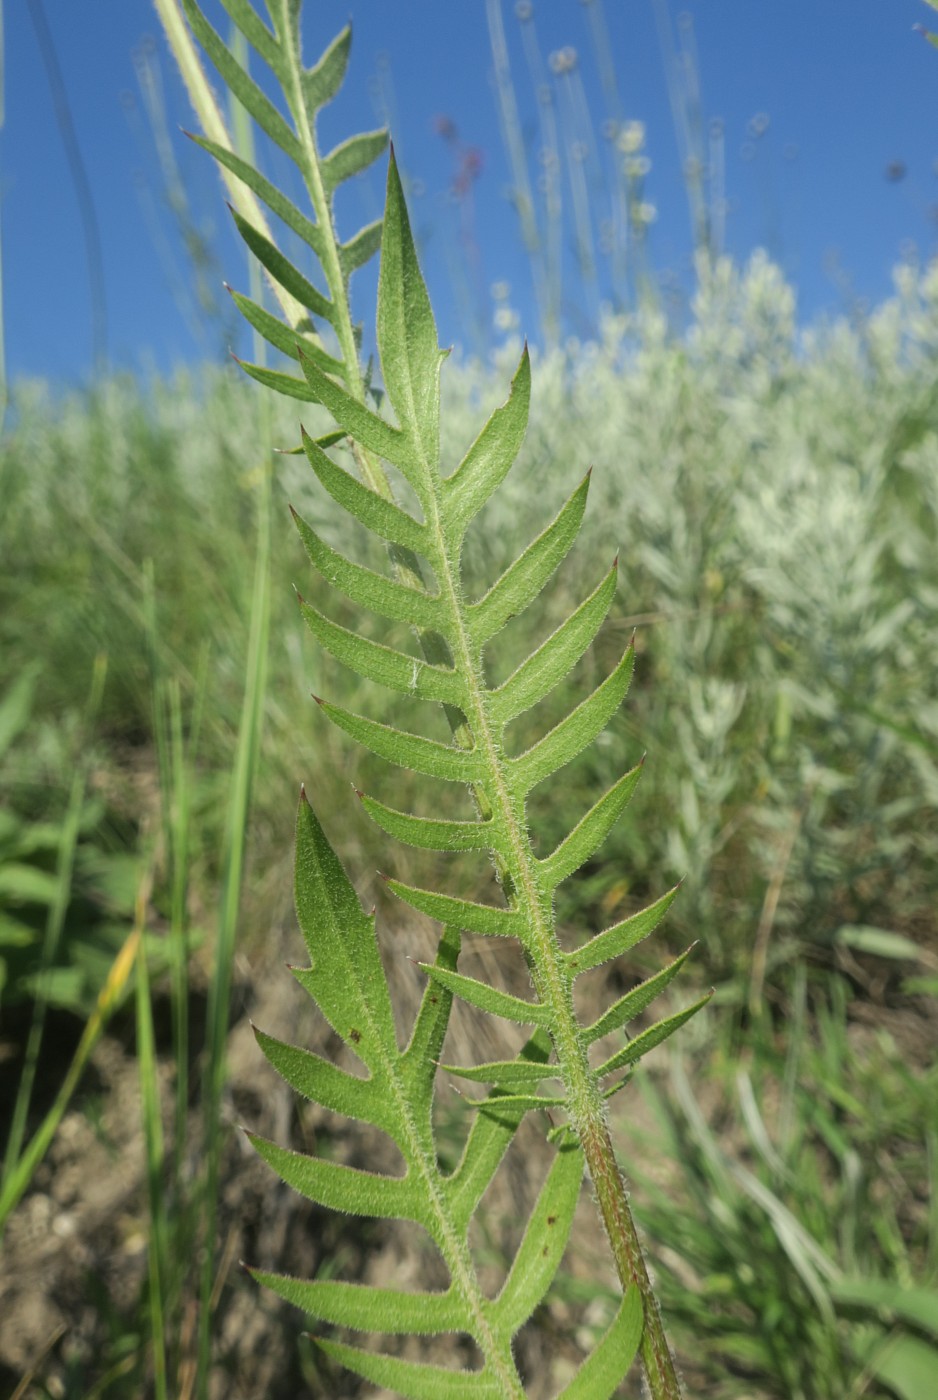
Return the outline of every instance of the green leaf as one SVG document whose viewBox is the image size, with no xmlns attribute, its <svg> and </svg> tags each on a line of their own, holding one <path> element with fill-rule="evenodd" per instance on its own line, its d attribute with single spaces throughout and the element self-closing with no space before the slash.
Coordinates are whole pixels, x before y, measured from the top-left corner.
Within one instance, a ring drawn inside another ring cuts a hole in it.
<svg viewBox="0 0 938 1400">
<path fill-rule="evenodd" d="M 591 970 L 631 949 L 653 932 L 677 895 L 679 884 L 651 905 L 596 935 L 581 947 L 565 955 L 568 968 L 574 977 Z"/>
<path fill-rule="evenodd" d="M 305 1281 L 251 1268 L 252 1277 L 287 1301 L 318 1320 L 359 1330 L 371 1330 L 391 1334 L 431 1335 L 465 1330 L 465 1309 L 462 1300 L 451 1290 L 446 1293 L 407 1292 L 332 1280 Z"/>
<path fill-rule="evenodd" d="M 282 67 L 282 55 L 279 43 L 275 35 L 269 30 L 248 0 L 222 0 L 225 9 L 249 43 L 276 74 Z"/>
<path fill-rule="evenodd" d="M 587 813 L 553 853 L 541 862 L 545 880 L 549 887 L 556 887 L 590 858 L 602 844 L 631 798 L 642 771 L 644 761 L 622 776 Z"/>
<path fill-rule="evenodd" d="M 425 1225 L 427 1214 L 422 1194 L 411 1179 L 388 1177 L 285 1149 L 255 1134 L 247 1133 L 248 1138 L 261 1157 L 267 1162 L 286 1184 L 311 1201 L 331 1209 L 371 1218 L 407 1219 Z"/>
<path fill-rule="evenodd" d="M 363 172 L 383 153 L 388 144 L 388 132 L 382 129 L 352 136 L 333 149 L 321 162 L 321 173 L 325 189 L 329 197 L 341 183 Z"/>
<path fill-rule="evenodd" d="M 419 698 L 456 706 L 465 703 L 465 680 L 452 668 L 435 665 L 371 640 L 328 619 L 304 600 L 300 599 L 301 611 L 310 629 L 324 647 L 341 662 L 365 677 L 396 691 Z"/>
<path fill-rule="evenodd" d="M 193 141 L 239 178 L 278 217 L 321 258 L 326 245 L 322 230 L 296 207 L 287 196 L 257 170 L 233 151 L 203 136 L 187 133 Z"/>
<path fill-rule="evenodd" d="M 367 812 L 386 832 L 407 844 L 426 849 L 443 851 L 500 850 L 504 844 L 501 830 L 490 820 L 460 821 L 419 817 L 393 809 L 366 795 L 361 795 L 361 800 Z"/>
<path fill-rule="evenodd" d="M 506 1091 L 537 1085 L 546 1078 L 558 1078 L 558 1066 L 553 1063 L 548 1064 L 535 1062 L 520 1058 L 509 1061 L 495 1061 L 473 1066 L 456 1066 L 445 1064 L 441 1068 L 467 1081 L 493 1084 Z"/>
<path fill-rule="evenodd" d="M 280 371 L 270 370 L 265 367 L 238 360 L 239 367 L 254 380 L 278 393 L 294 398 L 306 403 L 318 403 L 305 379 L 301 380 Z"/>
<path fill-rule="evenodd" d="M 352 885 L 329 844 L 303 790 L 299 804 L 296 833 L 295 897 L 298 919 L 312 964 L 303 981 L 338 1034 L 363 1058 L 382 1052 L 386 1057 L 397 1052 L 395 1023 L 375 935 L 374 917 L 364 915 Z"/>
<path fill-rule="evenodd" d="M 616 590 L 618 568 L 617 560 L 599 586 L 561 626 L 515 670 L 503 684 L 492 692 L 488 699 L 489 713 L 496 724 L 503 725 L 538 703 L 565 677 L 588 648 L 607 614 Z"/>
<path fill-rule="evenodd" d="M 314 66 L 303 73 L 302 78 L 303 92 L 308 111 L 313 114 L 332 101 L 338 92 L 344 79 L 349 59 L 352 35 L 351 26 L 347 25 L 335 38 Z"/>
<path fill-rule="evenodd" d="M 504 1092 L 478 1100 L 472 1099 L 473 1106 L 486 1116 L 499 1116 L 508 1110 L 517 1110 L 525 1113 L 532 1110 L 548 1110 L 552 1108 L 566 1108 L 567 1102 L 563 1095 L 544 1095 L 529 1093 Z"/>
<path fill-rule="evenodd" d="M 196 0 L 182 0 L 184 10 L 195 35 L 229 89 L 258 124 L 295 164 L 301 164 L 303 157 L 302 147 L 297 137 L 280 113 L 246 71 L 242 68 L 224 42 L 205 17 Z"/>
<path fill-rule="evenodd" d="M 298 359 L 300 345 L 305 354 L 316 362 L 324 372 L 341 376 L 345 373 L 345 365 L 323 350 L 300 331 L 291 328 L 283 321 L 249 298 L 229 288 L 233 301 L 252 327 L 271 344 L 282 353 L 294 359 Z M 292 380 L 302 388 L 304 401 L 309 401 L 309 392 L 305 381 Z"/>
<path fill-rule="evenodd" d="M 300 1095 L 330 1110 L 371 1124 L 391 1133 L 394 1127 L 394 1116 L 389 1114 L 387 1098 L 382 1086 L 372 1078 L 362 1079 L 338 1068 L 333 1063 L 310 1051 L 284 1043 L 255 1028 L 255 1037 L 265 1056 L 285 1081 Z"/>
<path fill-rule="evenodd" d="M 335 308 L 328 298 L 310 283 L 306 277 L 282 254 L 275 244 L 257 229 L 233 207 L 228 206 L 240 234 L 251 251 L 279 285 L 314 314 L 331 322 L 335 315 Z"/>
<path fill-rule="evenodd" d="M 364 1350 L 341 1343 L 315 1338 L 317 1345 L 331 1358 L 376 1385 L 384 1387 L 409 1400 L 503 1400 L 504 1391 L 496 1378 L 485 1372 L 458 1371 L 424 1363 L 412 1362 Z"/>
<path fill-rule="evenodd" d="M 513 379 L 508 401 L 494 411 L 479 435 L 453 474 L 442 481 L 442 496 L 446 532 L 451 539 L 460 540 L 472 518 L 505 478 L 521 446 L 527 427 L 531 385 L 529 352 L 525 343 L 520 363 Z"/>
<path fill-rule="evenodd" d="M 444 744 L 367 719 L 317 698 L 321 709 L 335 724 L 368 749 L 398 766 L 441 779 L 471 784 L 483 775 L 484 766 L 480 755 L 475 751 Z"/>
<path fill-rule="evenodd" d="M 634 647 L 630 645 L 617 667 L 593 692 L 539 741 L 521 755 L 508 761 L 509 780 L 516 794 L 525 795 L 535 786 L 571 760 L 601 733 L 620 706 L 628 690 L 634 666 Z"/>
<path fill-rule="evenodd" d="M 829 1285 L 830 1296 L 835 1303 L 885 1315 L 929 1332 L 938 1338 L 938 1289 L 921 1287 L 902 1287 L 894 1279 L 861 1278 L 836 1280 Z"/>
<path fill-rule="evenodd" d="M 567 1244 L 582 1181 L 584 1166 L 583 1152 L 578 1146 L 571 1144 L 558 1151 L 529 1220 L 506 1281 L 496 1301 L 498 1329 L 504 1335 L 512 1336 L 532 1314 L 542 1301 L 559 1267 Z"/>
<path fill-rule="evenodd" d="M 468 607 L 468 629 L 474 645 L 481 649 L 512 617 L 521 613 L 540 593 L 573 544 L 583 519 L 590 478 L 589 472 L 559 513 L 543 532 L 505 572 L 484 597 Z"/>
<path fill-rule="evenodd" d="M 641 1297 L 637 1288 L 633 1287 L 626 1292 L 615 1318 L 606 1333 L 571 1381 L 558 1396 L 556 1400 L 610 1400 L 635 1359 L 641 1340 L 644 1324 Z"/>
<path fill-rule="evenodd" d="M 401 1072 L 413 1100 L 431 1105 L 437 1066 L 448 1026 L 452 997 L 446 990 L 437 988 L 431 983 L 426 987 L 407 1047 L 400 1059 Z M 435 967 L 446 970 L 455 970 L 460 949 L 460 935 L 457 928 L 446 926 L 438 946 Z"/>
<path fill-rule="evenodd" d="M 840 927 L 834 936 L 835 942 L 850 949 L 882 958 L 901 960 L 918 961 L 922 954 L 922 947 L 912 939 L 892 931 L 869 925 L 844 924 Z"/>
<path fill-rule="evenodd" d="M 450 923 L 465 930 L 488 936 L 519 937 L 524 930 L 524 919 L 517 911 L 468 901 L 406 885 L 392 879 L 387 882 L 390 890 L 410 906 L 443 923 Z"/>
<path fill-rule="evenodd" d="M 322 404 L 355 441 L 401 469 L 406 475 L 413 470 L 405 435 L 367 408 L 327 376 L 301 352 L 300 362 L 314 401 Z"/>
<path fill-rule="evenodd" d="M 660 992 L 667 987 L 683 966 L 693 948 L 689 948 L 661 971 L 638 985 L 620 999 L 584 1033 L 587 1044 L 591 1044 L 601 1037 L 614 1031 L 627 1024 L 644 1011 Z"/>
<path fill-rule="evenodd" d="M 28 904 L 53 905 L 58 897 L 59 882 L 56 876 L 33 865 L 12 861 L 8 861 L 0 865 L 0 899 L 15 904 Z"/>
<path fill-rule="evenodd" d="M 461 1160 L 447 1183 L 447 1194 L 457 1227 L 466 1229 L 524 1115 L 523 1107 L 506 1104 L 500 1114 L 476 1114 Z M 545 1030 L 537 1029 L 522 1048 L 521 1056 L 524 1060 L 546 1062 L 551 1052 L 550 1040 Z"/>
<path fill-rule="evenodd" d="M 547 1025 L 550 1019 L 550 1011 L 547 1006 L 529 1001 L 494 988 L 473 978 L 424 963 L 419 964 L 431 979 L 468 1003 L 486 1012 L 520 1024 Z"/>
<path fill-rule="evenodd" d="M 938 1348 L 922 1339 L 905 1334 L 888 1339 L 882 1353 L 877 1353 L 868 1364 L 878 1380 L 890 1389 L 902 1400 L 934 1400 L 935 1380 L 938 1375 Z"/>
<path fill-rule="evenodd" d="M 369 489 L 331 460 L 302 429 L 302 439 L 310 464 L 321 484 L 335 501 L 372 531 L 384 539 L 420 554 L 425 554 L 428 546 L 427 528 L 390 500 Z"/>
<path fill-rule="evenodd" d="M 629 1042 L 625 1047 L 599 1066 L 597 1072 L 599 1076 L 604 1076 L 626 1065 L 633 1065 L 650 1050 L 660 1044 L 708 1003 L 714 993 L 709 992 L 692 1005 L 675 1014 L 656 1023 Z"/>
<path fill-rule="evenodd" d="M 439 630 L 446 620 L 446 612 L 440 597 L 398 582 L 352 562 L 324 542 L 292 507 L 292 515 L 311 561 L 325 579 L 356 603 L 392 620 L 411 622 L 418 626 Z"/>
<path fill-rule="evenodd" d="M 17 735 L 28 723 L 32 708 L 32 701 L 38 670 L 36 666 L 25 668 L 6 691 L 0 704 L 0 757 L 9 749 Z"/>
<path fill-rule="evenodd" d="M 403 192 L 392 147 L 389 163 L 377 311 L 377 340 L 386 391 L 400 424 L 408 425 L 420 445 L 425 464 L 436 466 L 439 453 L 439 373 L 442 356 L 438 346 L 436 325 L 415 250 Z"/>
<path fill-rule="evenodd" d="M 358 269 L 362 266 L 380 249 L 383 231 L 383 220 L 377 220 L 364 227 L 351 239 L 339 247 L 339 254 L 343 275 L 346 280 Z"/>
</svg>

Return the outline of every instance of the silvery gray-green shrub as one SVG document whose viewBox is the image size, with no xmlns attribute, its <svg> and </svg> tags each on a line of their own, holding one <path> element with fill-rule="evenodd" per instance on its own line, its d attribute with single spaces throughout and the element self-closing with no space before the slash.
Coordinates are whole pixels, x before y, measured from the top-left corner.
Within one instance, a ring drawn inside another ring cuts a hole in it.
<svg viewBox="0 0 938 1400">
<path fill-rule="evenodd" d="M 469 788 L 476 814 L 466 821 L 405 811 L 372 795 L 358 794 L 367 812 L 392 839 L 436 852 L 478 852 L 491 860 L 502 897 L 474 900 L 389 879 L 393 894 L 443 927 L 409 1042 L 401 1050 L 372 916 L 365 914 L 312 806 L 302 795 L 297 823 L 296 906 L 311 965 L 295 976 L 367 1073 L 354 1075 L 316 1054 L 258 1034 L 264 1054 L 299 1095 L 390 1136 L 404 1159 L 405 1174 L 393 1178 L 296 1152 L 252 1135 L 253 1144 L 285 1182 L 318 1204 L 356 1216 L 403 1219 L 424 1227 L 446 1265 L 450 1285 L 438 1293 L 375 1288 L 336 1279 L 301 1281 L 255 1270 L 256 1278 L 321 1322 L 386 1334 L 467 1334 L 479 1347 L 481 1369 L 460 1371 L 322 1339 L 324 1351 L 373 1383 L 409 1397 L 522 1397 L 526 1392 L 511 1349 L 514 1336 L 542 1301 L 561 1262 L 586 1171 L 621 1285 L 621 1303 L 609 1328 L 561 1394 L 569 1400 L 611 1397 L 639 1353 L 655 1400 L 681 1395 L 611 1138 L 606 1107 L 644 1053 L 670 1036 L 707 998 L 655 1023 L 593 1065 L 589 1048 L 630 1024 L 675 977 L 687 953 L 611 1004 L 593 1024 L 582 1025 L 574 1008 L 574 982 L 627 952 L 654 930 L 676 891 L 569 951 L 562 944 L 554 914 L 555 893 L 598 851 L 635 790 L 642 765 L 619 776 L 546 856 L 537 854 L 527 818 L 528 795 L 601 735 L 626 696 L 635 657 L 630 643 L 612 672 L 541 739 L 529 745 L 510 727 L 562 682 L 591 645 L 614 600 L 618 561 L 611 561 L 579 607 L 498 686 L 487 680 L 487 657 L 506 623 L 538 599 L 576 540 L 586 507 L 590 475 L 583 476 L 554 520 L 479 597 L 466 597 L 461 560 L 468 529 L 511 470 L 525 433 L 532 383 L 528 351 L 522 353 L 506 402 L 493 412 L 459 462 L 440 460 L 440 372 L 444 358 L 414 246 L 398 171 L 391 153 L 384 218 L 342 243 L 336 231 L 332 200 L 339 185 L 378 159 L 387 144 L 383 131 L 355 135 L 324 156 L 317 143 L 316 118 L 342 83 L 350 51 L 346 28 L 311 69 L 300 58 L 300 0 L 267 0 L 268 24 L 247 0 L 221 0 L 230 19 L 280 84 L 288 121 L 191 0 L 182 0 L 190 28 L 231 92 L 299 171 L 312 204 L 312 219 L 225 140 L 206 136 L 199 142 L 312 252 L 327 290 L 314 285 L 251 214 L 235 210 L 237 227 L 269 276 L 286 321 L 239 293 L 234 298 L 256 331 L 294 361 L 294 372 L 244 365 L 262 385 L 328 410 L 336 429 L 316 440 L 303 432 L 303 450 L 324 494 L 388 545 L 389 573 L 370 571 L 330 545 L 298 514 L 294 521 L 321 582 L 302 612 L 318 644 L 367 681 L 411 697 L 414 728 L 403 730 L 319 700 L 324 713 L 351 738 L 398 767 Z M 470 1225 L 521 1120 L 539 1114 L 554 1157 L 507 1275 L 495 1297 L 484 1291 L 469 1242 Z M 453 997 L 533 1031 L 516 1060 L 443 1067 L 481 1087 L 462 1154 L 451 1172 L 440 1166 L 432 1116 L 434 1091 Z M 524 999 L 458 971 L 461 932 L 520 943 L 534 994 Z M 349 278 L 381 246 L 376 335 L 387 417 L 362 374 L 348 299 Z M 417 635 L 420 654 L 411 654 L 330 617 L 331 590 Z M 213 113 L 186 35 L 167 21 L 167 29 L 203 116 Z M 427 705 L 443 706 L 451 732 L 445 744 L 420 733 Z M 387 467 L 402 477 L 416 513 L 396 499 Z M 340 442 L 352 448 L 355 475 L 326 451 Z"/>
</svg>

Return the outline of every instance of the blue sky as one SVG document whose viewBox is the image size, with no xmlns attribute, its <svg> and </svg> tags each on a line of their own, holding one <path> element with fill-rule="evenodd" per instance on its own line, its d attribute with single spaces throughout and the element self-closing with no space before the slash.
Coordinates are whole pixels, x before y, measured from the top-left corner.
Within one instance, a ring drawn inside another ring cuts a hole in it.
<svg viewBox="0 0 938 1400">
<path fill-rule="evenodd" d="M 680 29 L 678 4 L 670 0 L 670 27 L 675 40 L 693 35 L 705 133 L 721 118 L 725 156 L 726 250 L 740 259 L 764 245 L 797 290 L 801 320 L 845 310 L 854 297 L 874 304 L 889 293 L 892 266 L 914 245 L 923 261 L 933 254 L 938 233 L 938 55 L 911 28 L 936 16 L 919 0 L 687 0 L 693 29 Z M 303 21 L 310 62 L 350 17 L 355 37 L 346 88 L 322 120 L 326 145 L 391 116 L 443 342 L 485 347 L 497 303 L 516 312 L 520 328 L 538 339 L 538 307 L 510 191 L 511 175 L 499 122 L 485 0 L 307 0 Z M 209 160 L 177 132 L 194 124 L 149 0 L 43 0 L 99 225 L 104 276 L 107 364 L 144 373 L 221 353 L 235 333 L 224 316 L 197 310 L 200 284 L 171 211 L 138 74 L 158 76 L 173 157 L 178 163 L 193 225 L 213 252 L 200 288 L 212 304 L 222 278 L 243 287 L 248 279 Z M 5 108 L 0 150 L 4 317 L 9 373 L 87 384 L 93 370 L 93 299 L 78 206 L 28 0 L 5 5 Z M 647 170 L 640 198 L 656 210 L 645 241 L 648 263 L 672 285 L 690 287 L 691 227 L 654 0 L 534 0 L 528 25 L 546 66 L 552 55 L 575 52 L 575 79 L 549 79 L 563 144 L 579 141 L 596 248 L 606 198 L 597 163 L 607 159 L 611 99 L 605 98 L 594 25 L 605 24 L 602 55 L 615 75 L 619 120 L 644 122 Z M 565 329 L 589 334 L 597 300 L 611 291 L 601 251 L 597 285 L 579 276 L 574 258 L 573 189 L 564 179 Z M 532 180 L 538 171 L 538 106 L 515 0 L 502 0 L 502 13 L 522 138 L 530 147 Z M 381 210 L 381 170 L 343 194 L 344 233 Z M 357 310 L 365 321 L 373 319 L 372 287 L 363 280 Z M 491 288 L 501 283 L 505 300 L 493 302 Z"/>
</svg>

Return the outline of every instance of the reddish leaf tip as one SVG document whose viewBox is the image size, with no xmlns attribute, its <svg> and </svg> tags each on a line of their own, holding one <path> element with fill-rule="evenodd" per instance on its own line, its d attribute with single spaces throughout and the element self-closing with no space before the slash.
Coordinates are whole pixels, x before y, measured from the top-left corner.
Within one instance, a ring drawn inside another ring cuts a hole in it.
<svg viewBox="0 0 938 1400">
<path fill-rule="evenodd" d="M 325 703 L 323 699 L 315 694 L 312 694 L 312 697 L 317 704 L 321 707 Z"/>
</svg>

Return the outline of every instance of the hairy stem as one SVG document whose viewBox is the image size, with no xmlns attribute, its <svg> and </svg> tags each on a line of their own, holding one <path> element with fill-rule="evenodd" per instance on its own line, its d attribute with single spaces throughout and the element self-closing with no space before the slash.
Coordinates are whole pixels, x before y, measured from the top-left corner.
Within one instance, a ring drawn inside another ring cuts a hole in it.
<svg viewBox="0 0 938 1400">
<path fill-rule="evenodd" d="M 572 982 L 557 935 L 552 908 L 552 890 L 546 889 L 531 844 L 522 803 L 514 799 L 505 780 L 501 753 L 487 710 L 487 690 L 467 629 L 459 577 L 459 562 L 447 547 L 442 522 L 441 500 L 433 488 L 440 476 L 425 462 L 425 480 L 432 485 L 427 494 L 428 521 L 439 547 L 434 563 L 441 594 L 448 600 L 453 634 L 458 640 L 454 665 L 468 678 L 471 698 L 467 729 L 486 756 L 493 782 L 486 805 L 507 835 L 511 854 L 505 865 L 509 880 L 505 892 L 510 906 L 524 912 L 530 932 L 524 946 L 537 998 L 552 1008 L 551 1034 L 567 1095 L 570 1120 L 582 1146 L 623 1290 L 634 1284 L 641 1292 L 645 1321 L 641 1350 L 653 1400 L 680 1400 L 681 1391 L 642 1250 L 610 1136 L 598 1076 L 591 1070 L 573 1006 Z"/>
</svg>

